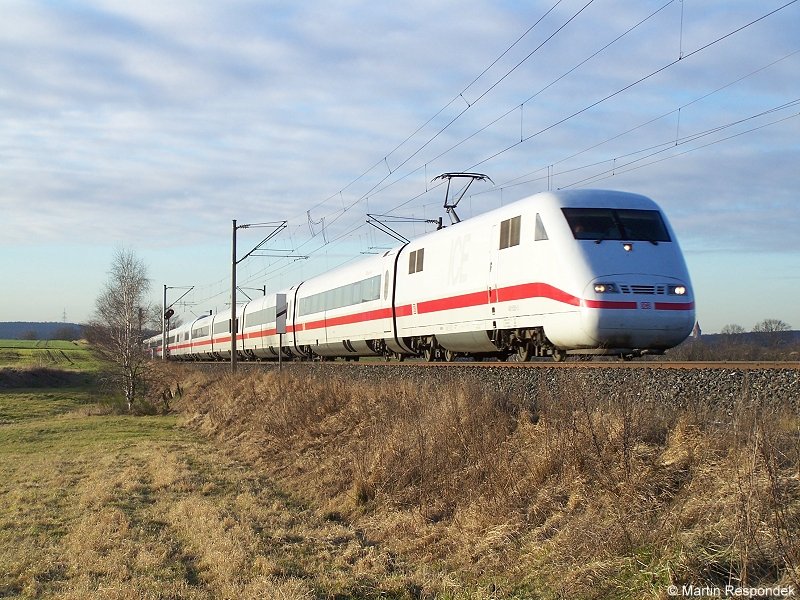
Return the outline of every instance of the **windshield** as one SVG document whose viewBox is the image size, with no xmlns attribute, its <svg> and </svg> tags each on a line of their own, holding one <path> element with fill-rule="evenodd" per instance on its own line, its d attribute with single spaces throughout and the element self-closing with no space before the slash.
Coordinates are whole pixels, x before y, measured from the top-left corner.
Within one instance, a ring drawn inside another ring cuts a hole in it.
<svg viewBox="0 0 800 600">
<path fill-rule="evenodd" d="M 661 242 L 667 242 L 671 241 L 660 212 L 656 210 L 621 209 L 601 208 L 563 208 L 562 210 L 573 233 L 575 239 L 600 241 L 607 240 L 619 240 Z"/>
</svg>

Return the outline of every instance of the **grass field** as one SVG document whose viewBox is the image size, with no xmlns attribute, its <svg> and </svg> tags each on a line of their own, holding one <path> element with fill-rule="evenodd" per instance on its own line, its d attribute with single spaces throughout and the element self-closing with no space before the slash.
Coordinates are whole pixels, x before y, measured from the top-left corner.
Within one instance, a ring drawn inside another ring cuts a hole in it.
<svg viewBox="0 0 800 600">
<path fill-rule="evenodd" d="M 800 586 L 800 419 L 792 403 L 776 404 L 762 396 L 742 397 L 729 409 L 688 397 L 686 406 L 607 399 L 601 391 L 580 379 L 537 390 L 535 403 L 512 394 L 489 394 L 460 383 L 354 382 L 347 379 L 272 372 L 232 376 L 158 363 L 155 395 L 180 381 L 185 392 L 171 404 L 180 412 L 137 417 L 119 413 L 98 385 L 103 365 L 91 356 L 85 371 L 30 365 L 0 368 L 0 598 L 98 598 L 469 599 L 665 599 L 670 585 Z"/>
<path fill-rule="evenodd" d="M 16 367 L 20 368 L 35 367 L 46 367 L 86 372 L 95 372 L 101 367 L 101 362 L 97 356 L 85 342 L 50 341 L 40 340 L 0 340 L 0 367 Z"/>
<path fill-rule="evenodd" d="M 411 567 L 351 527 L 297 502 L 248 464 L 224 453 L 214 442 L 182 426 L 177 415 L 135 416 L 116 414 L 99 389 L 79 378 L 53 389 L 0 386 L 0 598 L 107 599 L 310 598 L 420 598 L 421 580 L 433 577 L 423 573 L 428 567 Z M 438 575 L 443 598 L 480 598 L 445 575 Z"/>
</svg>

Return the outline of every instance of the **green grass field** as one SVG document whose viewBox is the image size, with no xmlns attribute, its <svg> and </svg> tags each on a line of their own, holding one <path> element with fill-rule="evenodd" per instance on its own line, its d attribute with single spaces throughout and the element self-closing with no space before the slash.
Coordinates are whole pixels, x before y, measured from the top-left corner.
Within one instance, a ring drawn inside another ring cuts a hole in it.
<svg viewBox="0 0 800 600">
<path fill-rule="evenodd" d="M 20 368 L 45 367 L 86 372 L 97 372 L 101 366 L 102 362 L 93 350 L 84 342 L 51 341 L 39 340 L 0 340 L 0 367 L 16 367 Z"/>
</svg>

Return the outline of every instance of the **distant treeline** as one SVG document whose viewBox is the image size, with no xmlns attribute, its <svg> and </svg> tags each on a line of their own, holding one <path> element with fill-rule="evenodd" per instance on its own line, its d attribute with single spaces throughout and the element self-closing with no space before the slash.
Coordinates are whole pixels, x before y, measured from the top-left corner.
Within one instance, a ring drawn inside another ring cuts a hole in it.
<svg viewBox="0 0 800 600">
<path fill-rule="evenodd" d="M 0 322 L 0 339 L 57 340 L 65 340 L 70 341 L 80 339 L 83 335 L 83 326 L 79 324 L 58 322 Z"/>
<path fill-rule="evenodd" d="M 784 360 L 795 361 L 800 360 L 800 330 L 784 330 L 782 331 L 763 331 L 728 333 L 704 335 L 697 338 L 691 337 L 679 346 L 669 351 L 667 357 L 676 360 Z"/>
</svg>

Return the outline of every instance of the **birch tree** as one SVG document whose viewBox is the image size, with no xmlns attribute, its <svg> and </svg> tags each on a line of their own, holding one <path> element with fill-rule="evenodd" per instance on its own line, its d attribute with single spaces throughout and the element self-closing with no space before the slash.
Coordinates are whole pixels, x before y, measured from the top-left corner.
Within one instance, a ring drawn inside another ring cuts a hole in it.
<svg viewBox="0 0 800 600">
<path fill-rule="evenodd" d="M 142 349 L 143 327 L 147 319 L 146 297 L 150 286 L 146 267 L 132 250 L 117 249 L 113 258 L 108 279 L 101 294 L 96 300 L 95 316 L 88 326 L 90 339 L 110 360 L 114 366 L 112 377 L 123 393 L 129 413 L 142 387 L 148 362 Z"/>
</svg>

